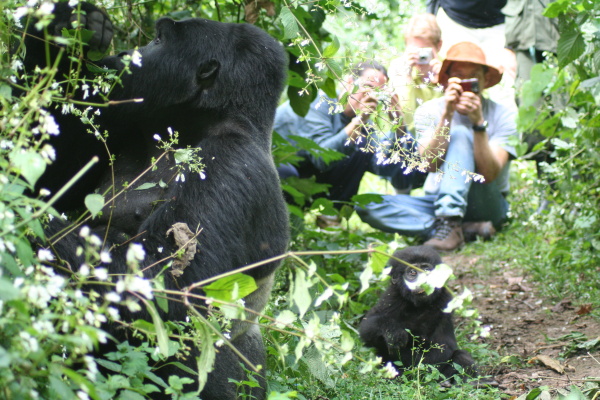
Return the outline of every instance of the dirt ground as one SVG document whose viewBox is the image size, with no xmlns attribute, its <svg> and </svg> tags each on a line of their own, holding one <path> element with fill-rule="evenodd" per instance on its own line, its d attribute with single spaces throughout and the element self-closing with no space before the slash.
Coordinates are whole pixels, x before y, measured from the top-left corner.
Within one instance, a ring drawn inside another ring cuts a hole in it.
<svg viewBox="0 0 600 400">
<path fill-rule="evenodd" d="M 587 339 L 581 341 L 600 339 L 600 320 L 589 315 L 589 308 L 573 305 L 572 299 L 564 299 L 554 304 L 537 296 L 534 282 L 530 282 L 518 269 L 505 265 L 499 265 L 492 274 L 483 278 L 476 272 L 481 270 L 483 261 L 480 257 L 460 254 L 452 254 L 444 257 L 444 262 L 453 267 L 457 279 L 452 282 L 451 286 L 456 285 L 456 290 L 462 290 L 462 285 L 468 287 L 474 294 L 474 305 L 479 311 L 484 325 L 491 325 L 491 335 L 484 340 L 491 344 L 491 348 L 510 361 L 491 368 L 488 373 L 492 374 L 502 390 L 513 398 L 517 397 L 537 387 L 546 385 L 554 389 L 568 387 L 574 384 L 581 386 L 586 378 L 594 377 L 600 382 L 600 353 L 596 344 L 594 353 L 579 351 L 564 358 L 560 354 L 575 343 L 572 338 L 563 338 L 569 334 L 573 336 L 584 334 Z M 485 364 L 485 360 L 478 360 L 481 364 Z"/>
</svg>

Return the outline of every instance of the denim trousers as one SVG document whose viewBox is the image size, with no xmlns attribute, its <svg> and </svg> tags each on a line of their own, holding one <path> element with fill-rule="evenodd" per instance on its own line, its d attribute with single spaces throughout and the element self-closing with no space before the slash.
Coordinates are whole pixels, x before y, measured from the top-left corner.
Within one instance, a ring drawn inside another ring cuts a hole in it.
<svg viewBox="0 0 600 400">
<path fill-rule="evenodd" d="M 449 147 L 446 153 L 444 163 L 440 169 L 442 174 L 438 193 L 415 197 L 403 194 L 382 196 L 384 201 L 377 203 L 371 203 L 363 208 L 357 208 L 357 212 L 362 220 L 377 229 L 387 232 L 398 233 L 403 235 L 427 238 L 431 235 L 435 220 L 439 217 L 461 217 L 465 221 L 490 221 L 498 228 L 505 221 L 509 207 L 508 203 L 498 187 L 497 182 L 484 183 L 476 182 L 466 178 L 465 170 L 471 172 L 475 171 L 475 163 L 473 141 L 473 132 L 468 128 L 462 125 L 451 126 Z"/>
</svg>

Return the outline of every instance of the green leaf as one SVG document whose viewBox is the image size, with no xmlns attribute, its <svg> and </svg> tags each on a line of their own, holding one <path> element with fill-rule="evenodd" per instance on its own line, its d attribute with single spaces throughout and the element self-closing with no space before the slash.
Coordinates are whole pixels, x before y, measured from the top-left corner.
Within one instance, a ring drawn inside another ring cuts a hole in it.
<svg viewBox="0 0 600 400">
<path fill-rule="evenodd" d="M 3 83 L 1 84 L 0 85 L 0 97 L 2 97 L 8 100 L 9 99 L 11 99 L 12 95 L 12 87 L 8 85 Z"/>
<path fill-rule="evenodd" d="M 327 77 L 319 86 L 326 94 L 328 96 L 332 98 L 336 98 L 337 94 L 335 82 L 331 77 Z"/>
<path fill-rule="evenodd" d="M 372 269 L 375 274 L 380 274 L 386 266 L 390 256 L 387 254 L 382 254 L 378 252 L 370 253 L 370 265 Z M 383 253 L 385 253 L 389 250 L 387 245 L 383 245 L 375 248 L 374 250 L 377 250 Z"/>
<path fill-rule="evenodd" d="M 283 26 L 284 30 L 284 35 L 283 39 L 290 39 L 294 38 L 298 35 L 299 31 L 298 25 L 296 19 L 293 14 L 291 10 L 287 7 L 282 7 L 281 11 L 279 16 Z"/>
<path fill-rule="evenodd" d="M 117 400 L 144 400 L 147 398 L 140 394 L 132 391 L 130 390 L 122 390 L 117 398 Z"/>
<path fill-rule="evenodd" d="M 432 287 L 436 288 L 440 288 L 444 286 L 449 278 L 454 275 L 451 267 L 446 264 L 438 264 L 427 276 L 427 281 Z"/>
<path fill-rule="evenodd" d="M 40 154 L 32 150 L 23 151 L 19 150 L 16 150 L 11 153 L 9 157 L 12 165 L 17 171 L 20 174 L 33 186 L 44 172 L 46 167 L 46 163 Z"/>
<path fill-rule="evenodd" d="M 95 358 L 96 363 L 109 370 L 115 372 L 120 373 L 122 370 L 122 366 L 119 364 L 114 362 L 99 358 Z"/>
<path fill-rule="evenodd" d="M 308 281 L 305 272 L 301 269 L 296 269 L 295 274 L 294 280 L 290 291 L 293 303 L 296 305 L 299 311 L 299 317 L 302 318 L 310 306 L 312 300 L 308 289 L 309 287 Z"/>
<path fill-rule="evenodd" d="M 3 301 L 7 301 L 16 299 L 20 297 L 20 291 L 16 288 L 14 286 L 10 281 L 0 278 L 0 297 Z"/>
<path fill-rule="evenodd" d="M 367 265 L 362 272 L 359 277 L 359 280 L 361 284 L 361 288 L 359 292 L 359 294 L 363 293 L 366 289 L 368 289 L 370 285 L 369 281 L 370 279 L 373 275 L 373 270 L 371 266 Z"/>
<path fill-rule="evenodd" d="M 533 388 L 525 398 L 525 400 L 533 400 L 537 398 L 542 392 L 543 391 L 539 388 Z"/>
<path fill-rule="evenodd" d="M 152 318 L 157 337 L 157 341 L 160 353 L 165 358 L 169 356 L 169 340 L 167 332 L 163 322 L 158 313 L 153 303 L 144 299 L 142 299 L 148 311 Z"/>
<path fill-rule="evenodd" d="M 90 194 L 85 197 L 84 203 L 86 207 L 91 213 L 92 217 L 96 217 L 101 211 L 105 204 L 104 197 L 99 194 Z"/>
<path fill-rule="evenodd" d="M 49 378 L 50 387 L 49 388 L 49 393 L 52 398 L 61 399 L 75 399 L 76 397 L 72 389 L 62 380 L 56 377 L 51 375 Z"/>
<path fill-rule="evenodd" d="M 571 0 L 558 0 L 549 4 L 543 12 L 544 17 L 553 18 L 557 17 L 561 14 L 568 10 L 569 5 L 571 2 Z"/>
<path fill-rule="evenodd" d="M 364 206 L 371 203 L 380 203 L 383 201 L 383 197 L 381 195 L 372 193 L 368 193 L 366 194 L 362 194 L 354 195 L 351 199 L 352 201 L 356 203 L 360 206 Z"/>
<path fill-rule="evenodd" d="M 204 287 L 203 288 L 207 296 L 219 300 L 226 302 L 230 302 L 235 301 L 244 297 L 255 291 L 257 288 L 255 281 L 251 276 L 241 273 L 237 273 L 235 274 L 221 278 Z"/>
<path fill-rule="evenodd" d="M 335 80 L 339 80 L 339 79 L 343 78 L 343 70 L 341 66 L 337 61 L 331 59 L 326 61 L 326 64 L 330 73 L 330 77 Z M 335 97 L 337 96 L 332 96 Z"/>
<path fill-rule="evenodd" d="M 306 83 L 303 77 L 298 73 L 294 71 L 290 70 L 288 70 L 288 85 L 291 86 L 298 88 L 303 88 L 306 84 Z"/>
<path fill-rule="evenodd" d="M 570 25 L 571 29 L 569 31 L 563 32 L 561 34 L 557 44 L 557 54 L 559 63 L 559 67 L 564 68 L 564 67 L 578 58 L 585 52 L 585 42 L 582 34 L 575 25 Z"/>
<path fill-rule="evenodd" d="M 169 304 L 168 300 L 164 297 L 162 297 L 156 296 L 155 299 L 159 308 L 165 313 L 168 313 L 169 308 Z M 164 280 L 164 275 L 162 274 L 154 278 L 154 282 L 156 289 L 160 290 L 164 290 L 165 289 Z"/>
<path fill-rule="evenodd" d="M 323 57 L 326 58 L 330 58 L 334 56 L 338 51 L 340 48 L 340 44 L 337 38 L 333 36 L 333 40 L 331 44 L 324 49 L 323 53 Z"/>
<path fill-rule="evenodd" d="M 199 335 L 200 339 L 200 355 L 197 359 L 198 379 L 199 390 L 203 390 L 208 378 L 208 373 L 213 370 L 214 363 L 216 356 L 215 345 L 214 347 L 211 332 L 206 323 L 202 324 L 197 324 L 196 327 L 197 328 L 196 335 Z"/>
<path fill-rule="evenodd" d="M 157 183 L 151 182 L 147 182 L 145 183 L 144 183 L 135 188 L 134 190 L 145 190 L 153 188 L 157 186 Z"/>
<path fill-rule="evenodd" d="M 318 93 L 314 90 L 309 90 L 308 94 L 304 92 L 302 96 L 299 93 L 298 88 L 289 85 L 287 92 L 288 97 L 291 106 L 295 113 L 302 117 L 306 116 L 311 104 L 316 97 Z"/>
</svg>

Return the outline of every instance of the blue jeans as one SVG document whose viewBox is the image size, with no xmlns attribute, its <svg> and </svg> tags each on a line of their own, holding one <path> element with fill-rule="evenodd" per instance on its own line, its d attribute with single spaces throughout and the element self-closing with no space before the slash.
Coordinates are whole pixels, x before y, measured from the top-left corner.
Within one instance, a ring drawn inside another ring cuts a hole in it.
<svg viewBox="0 0 600 400">
<path fill-rule="evenodd" d="M 467 181 L 462 174 L 463 170 L 474 171 L 475 167 L 473 141 L 473 132 L 464 125 L 451 126 L 449 146 L 445 156 L 445 161 L 441 168 L 444 176 L 441 180 L 438 194 L 430 194 L 419 197 L 414 197 L 407 195 L 385 195 L 381 203 L 370 203 L 364 208 L 358 208 L 357 212 L 363 221 L 377 229 L 388 232 L 398 233 L 409 236 L 418 236 L 427 239 L 431 234 L 436 217 L 461 217 L 465 221 L 491 221 L 497 229 L 505 221 L 509 206 L 504 196 L 500 191 L 496 182 L 486 183 Z"/>
</svg>

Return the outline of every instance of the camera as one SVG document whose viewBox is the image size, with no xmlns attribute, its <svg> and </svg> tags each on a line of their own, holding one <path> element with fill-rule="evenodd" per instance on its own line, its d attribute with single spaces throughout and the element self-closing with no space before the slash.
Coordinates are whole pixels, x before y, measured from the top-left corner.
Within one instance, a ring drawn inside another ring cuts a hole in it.
<svg viewBox="0 0 600 400">
<path fill-rule="evenodd" d="M 480 89 L 479 86 L 479 82 L 477 78 L 472 78 L 470 79 L 465 79 L 460 81 L 460 84 L 463 90 L 463 92 L 468 91 L 474 93 L 479 93 Z"/>
<path fill-rule="evenodd" d="M 417 63 L 421 65 L 425 65 L 429 64 L 433 57 L 433 53 L 432 48 L 428 47 L 426 48 L 419 48 L 418 51 L 418 59 Z"/>
</svg>

